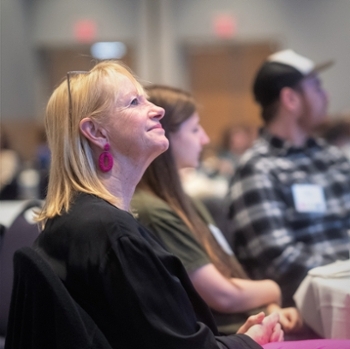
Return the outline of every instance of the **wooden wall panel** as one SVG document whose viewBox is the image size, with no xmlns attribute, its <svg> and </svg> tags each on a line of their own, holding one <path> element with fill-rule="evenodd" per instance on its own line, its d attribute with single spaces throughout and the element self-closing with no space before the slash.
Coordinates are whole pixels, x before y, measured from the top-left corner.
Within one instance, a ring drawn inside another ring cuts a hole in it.
<svg viewBox="0 0 350 349">
<path fill-rule="evenodd" d="M 68 71 L 86 71 L 91 69 L 98 61 L 92 57 L 90 51 L 90 45 L 84 45 L 77 45 L 65 47 L 45 47 L 40 50 L 42 55 L 44 67 L 48 81 L 50 90 L 53 90 L 63 79 Z M 132 69 L 133 69 L 133 56 L 132 49 L 128 47 L 127 54 L 123 57 L 122 61 Z"/>
<path fill-rule="evenodd" d="M 40 132 L 42 129 L 42 125 L 34 120 L 30 120 L 6 119 L 1 122 L 1 127 L 7 138 L 8 139 L 9 147 L 17 152 L 23 161 L 32 161 L 35 159 L 37 146 L 38 146 L 40 137 Z"/>
<path fill-rule="evenodd" d="M 211 44 L 196 44 L 188 45 L 186 49 L 188 57 L 191 90 L 200 106 L 201 121 L 211 139 L 214 146 L 220 144 L 223 131 L 228 127 L 232 125 L 244 123 L 251 125 L 261 125 L 260 113 L 258 105 L 255 102 L 252 95 L 252 86 L 254 77 L 258 68 L 268 55 L 277 50 L 277 44 L 267 43 L 233 43 Z"/>
</svg>

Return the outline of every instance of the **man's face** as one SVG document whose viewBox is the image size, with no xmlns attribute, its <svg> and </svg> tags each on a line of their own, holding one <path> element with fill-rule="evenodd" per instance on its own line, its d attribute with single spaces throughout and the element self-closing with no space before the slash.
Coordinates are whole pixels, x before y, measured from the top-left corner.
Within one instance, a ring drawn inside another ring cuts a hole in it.
<svg viewBox="0 0 350 349">
<path fill-rule="evenodd" d="M 311 75 L 302 81 L 300 85 L 301 91 L 301 106 L 299 123 L 305 130 L 310 131 L 314 130 L 314 128 L 324 121 L 327 115 L 328 100 L 328 96 L 326 92 L 323 88 L 320 79 L 315 75 Z"/>
</svg>

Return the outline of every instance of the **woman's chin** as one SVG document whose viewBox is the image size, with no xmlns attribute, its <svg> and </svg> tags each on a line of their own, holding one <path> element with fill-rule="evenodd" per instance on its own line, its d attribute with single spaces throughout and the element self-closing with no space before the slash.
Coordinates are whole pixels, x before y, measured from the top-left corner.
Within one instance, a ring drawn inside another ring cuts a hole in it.
<svg viewBox="0 0 350 349">
<path fill-rule="evenodd" d="M 169 146 L 169 142 L 168 139 L 164 138 L 164 140 L 160 141 L 156 142 L 158 143 L 153 143 L 152 148 L 152 153 L 151 157 L 153 158 L 152 161 L 167 150 Z"/>
<path fill-rule="evenodd" d="M 159 143 L 159 152 L 160 150 L 159 154 L 160 154 L 166 151 L 169 147 L 169 143 L 168 139 L 164 137 L 164 139 L 160 142 Z"/>
</svg>

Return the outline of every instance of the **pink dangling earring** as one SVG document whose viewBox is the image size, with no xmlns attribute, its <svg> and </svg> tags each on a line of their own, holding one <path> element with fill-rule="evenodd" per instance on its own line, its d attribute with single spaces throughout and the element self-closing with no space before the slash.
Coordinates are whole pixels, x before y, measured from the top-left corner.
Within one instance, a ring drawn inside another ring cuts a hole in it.
<svg viewBox="0 0 350 349">
<path fill-rule="evenodd" d="M 102 172 L 107 172 L 111 170 L 113 166 L 113 161 L 114 161 L 112 156 L 109 152 L 110 146 L 108 143 L 104 146 L 104 151 L 100 154 L 99 159 L 99 167 Z"/>
</svg>

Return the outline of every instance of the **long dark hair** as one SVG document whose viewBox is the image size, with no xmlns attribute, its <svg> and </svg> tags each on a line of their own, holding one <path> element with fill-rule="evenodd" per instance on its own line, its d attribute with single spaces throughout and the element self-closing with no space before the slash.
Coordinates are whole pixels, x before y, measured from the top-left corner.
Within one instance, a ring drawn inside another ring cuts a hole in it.
<svg viewBox="0 0 350 349">
<path fill-rule="evenodd" d="M 197 212 L 192 202 L 183 190 L 180 178 L 173 154 L 172 145 L 170 142 L 169 149 L 154 160 L 145 172 L 138 186 L 140 188 L 151 191 L 155 195 L 165 201 L 179 216 L 185 223 L 208 254 L 211 261 L 222 274 L 227 277 L 246 277 L 246 275 L 238 263 L 235 263 L 230 256 L 226 254 L 218 244 L 206 224 Z M 197 109 L 196 103 L 192 95 L 183 90 L 171 87 L 159 85 L 152 85 L 145 88 L 149 100 L 156 105 L 160 106 L 165 109 L 165 115 L 161 121 L 162 127 L 164 128 L 166 137 L 169 138 L 169 134 L 177 132 L 181 124 L 193 115 Z"/>
</svg>

